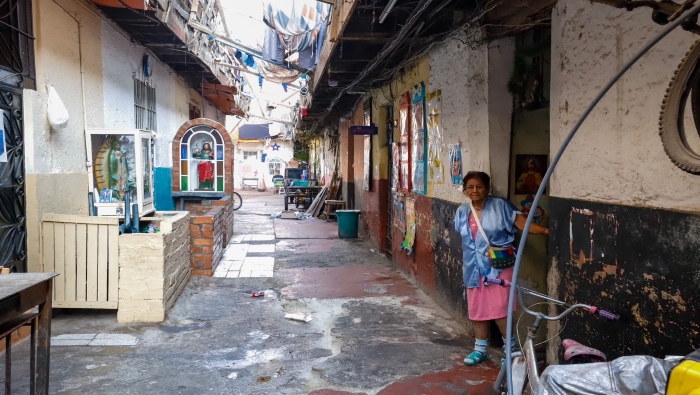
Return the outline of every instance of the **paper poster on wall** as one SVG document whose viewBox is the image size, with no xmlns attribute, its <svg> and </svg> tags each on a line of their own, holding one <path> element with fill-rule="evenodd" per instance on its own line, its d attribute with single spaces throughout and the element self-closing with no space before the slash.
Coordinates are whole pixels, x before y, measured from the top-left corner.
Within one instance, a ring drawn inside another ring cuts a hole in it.
<svg viewBox="0 0 700 395">
<path fill-rule="evenodd" d="M 414 240 L 415 242 L 416 226 L 415 199 L 410 198 L 406 198 L 405 205 L 405 212 L 406 228 L 405 237 L 401 248 L 406 251 L 409 255 L 413 252 Z"/>
<path fill-rule="evenodd" d="M 394 192 L 398 191 L 400 175 L 400 160 L 401 162 L 400 153 L 400 146 L 396 143 L 392 143 L 392 173 L 391 188 Z"/>
<path fill-rule="evenodd" d="M 7 162 L 7 150 L 6 146 L 4 128 L 1 121 L 0 122 L 0 162 Z"/>
<path fill-rule="evenodd" d="M 410 95 L 407 91 L 401 98 L 400 103 L 400 143 L 400 181 L 399 185 L 401 190 L 406 191 L 410 191 L 411 185 L 411 178 L 410 161 L 411 157 L 410 144 L 410 122 L 409 118 L 410 114 Z"/>
<path fill-rule="evenodd" d="M 403 195 L 394 195 L 393 204 L 393 216 L 395 225 L 399 230 L 400 232 L 404 233 L 406 228 L 405 208 L 404 197 Z"/>
<path fill-rule="evenodd" d="M 425 88 L 422 82 L 413 88 L 411 96 L 411 129 L 412 133 L 411 148 L 412 192 L 420 194 L 426 194 L 427 180 L 426 174 L 427 168 L 427 157 L 426 153 L 427 147 L 427 142 L 425 124 Z"/>
<path fill-rule="evenodd" d="M 428 135 L 428 168 L 429 176 L 428 181 L 432 183 L 440 184 L 444 182 L 442 126 L 442 102 L 441 89 L 428 94 L 427 98 L 428 102 L 427 127 Z"/>
<path fill-rule="evenodd" d="M 452 185 L 458 186 L 462 186 L 462 152 L 460 144 L 449 144 L 450 169 L 450 173 L 451 177 Z"/>
</svg>

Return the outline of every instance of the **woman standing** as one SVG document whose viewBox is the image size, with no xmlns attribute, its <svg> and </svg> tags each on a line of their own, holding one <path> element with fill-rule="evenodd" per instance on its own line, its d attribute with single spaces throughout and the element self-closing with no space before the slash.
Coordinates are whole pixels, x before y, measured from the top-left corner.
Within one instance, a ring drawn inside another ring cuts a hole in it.
<svg viewBox="0 0 700 395">
<path fill-rule="evenodd" d="M 463 261 L 463 279 L 467 297 L 469 317 L 473 324 L 476 341 L 474 351 L 463 359 L 466 365 L 472 366 L 487 360 L 487 351 L 490 321 L 495 320 L 502 336 L 506 334 L 506 321 L 509 289 L 505 287 L 484 285 L 482 277 L 501 278 L 511 281 L 513 272 L 512 265 L 515 255 L 513 243 L 517 230 L 523 230 L 527 218 L 519 212 L 513 204 L 502 198 L 489 196 L 490 186 L 490 177 L 487 173 L 471 171 L 467 173 L 463 179 L 463 193 L 470 199 L 470 203 L 461 205 L 458 209 L 454 221 L 455 229 L 462 235 Z M 530 226 L 530 234 L 549 235 L 548 229 L 534 223 Z M 508 343 L 504 337 L 504 344 L 509 344 L 512 349 L 515 345 L 514 337 Z"/>
</svg>

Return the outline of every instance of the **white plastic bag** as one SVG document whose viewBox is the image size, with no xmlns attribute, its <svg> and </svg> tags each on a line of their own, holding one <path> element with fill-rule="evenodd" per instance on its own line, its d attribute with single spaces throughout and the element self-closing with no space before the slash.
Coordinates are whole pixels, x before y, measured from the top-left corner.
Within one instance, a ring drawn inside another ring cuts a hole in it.
<svg viewBox="0 0 700 395">
<path fill-rule="evenodd" d="M 68 111 L 59 96 L 55 89 L 52 85 L 47 85 L 48 95 L 47 113 L 49 122 L 52 128 L 58 131 L 62 130 L 67 124 L 69 117 Z"/>
</svg>

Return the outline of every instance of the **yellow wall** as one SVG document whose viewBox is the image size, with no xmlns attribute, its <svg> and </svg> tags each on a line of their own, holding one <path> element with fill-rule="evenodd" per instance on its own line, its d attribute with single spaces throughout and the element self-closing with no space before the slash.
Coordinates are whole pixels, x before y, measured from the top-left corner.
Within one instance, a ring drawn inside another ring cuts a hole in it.
<svg viewBox="0 0 700 395">
<path fill-rule="evenodd" d="M 372 120 L 377 126 L 379 131 L 378 135 L 373 136 L 373 179 L 387 179 L 390 170 L 388 167 L 388 156 L 392 154 L 389 145 L 388 147 L 386 132 L 387 128 L 386 121 L 387 111 L 386 107 L 392 105 L 394 109 L 394 119 L 398 119 L 400 96 L 409 91 L 421 82 L 425 83 L 426 93 L 430 91 L 428 86 L 429 80 L 429 58 L 425 56 L 419 59 L 414 63 L 406 67 L 405 72 L 397 76 L 393 81 L 381 88 L 373 90 L 370 94 L 373 101 L 373 116 Z M 398 128 L 394 128 L 394 133 L 393 138 L 394 142 L 398 142 L 400 133 Z M 427 192 L 430 196 L 430 185 Z"/>
</svg>

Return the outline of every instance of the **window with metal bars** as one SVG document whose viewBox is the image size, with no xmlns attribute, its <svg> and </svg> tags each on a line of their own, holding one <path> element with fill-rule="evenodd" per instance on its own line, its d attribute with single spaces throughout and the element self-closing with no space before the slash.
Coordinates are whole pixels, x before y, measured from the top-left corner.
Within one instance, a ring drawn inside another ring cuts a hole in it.
<svg viewBox="0 0 700 395">
<path fill-rule="evenodd" d="M 144 130 L 157 131 L 156 100 L 156 92 L 155 87 L 150 86 L 147 82 L 142 81 L 137 78 L 134 78 L 134 92 L 135 114 L 135 128 Z"/>
<path fill-rule="evenodd" d="M 0 2 L 0 82 L 8 83 L 9 78 L 22 75 L 25 88 L 34 89 L 35 70 L 34 59 L 34 44 L 31 0 L 5 0 Z"/>
</svg>

